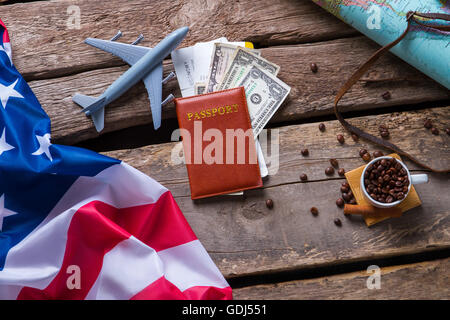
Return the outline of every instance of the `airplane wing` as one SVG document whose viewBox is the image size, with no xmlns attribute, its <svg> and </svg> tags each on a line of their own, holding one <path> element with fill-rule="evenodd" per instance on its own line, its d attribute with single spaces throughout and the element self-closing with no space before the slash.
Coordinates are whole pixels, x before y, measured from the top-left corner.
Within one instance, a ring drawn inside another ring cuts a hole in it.
<svg viewBox="0 0 450 320">
<path fill-rule="evenodd" d="M 117 42 L 113 41 L 90 38 L 86 38 L 85 43 L 86 43 L 97 48 L 110 53 L 120 58 L 124 61 L 130 65 L 134 64 L 138 61 L 148 52 L 153 49 L 150 48 L 134 45 Z"/>
<path fill-rule="evenodd" d="M 143 80 L 143 81 L 148 92 L 152 114 L 153 122 L 155 130 L 159 128 L 161 124 L 161 113 L 162 91 L 162 80 L 163 68 L 162 62 L 154 68 Z"/>
</svg>

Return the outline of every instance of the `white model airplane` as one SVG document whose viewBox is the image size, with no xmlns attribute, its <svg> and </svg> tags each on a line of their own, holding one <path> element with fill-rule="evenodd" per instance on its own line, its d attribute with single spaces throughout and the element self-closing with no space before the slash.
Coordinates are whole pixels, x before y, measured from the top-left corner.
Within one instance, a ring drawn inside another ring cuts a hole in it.
<svg viewBox="0 0 450 320">
<path fill-rule="evenodd" d="M 137 45 L 142 39 L 142 34 L 133 44 L 127 44 L 115 42 L 121 35 L 120 31 L 115 37 L 110 40 L 104 40 L 89 38 L 85 40 L 86 43 L 100 49 L 113 54 L 132 66 L 113 83 L 109 86 L 103 94 L 98 97 L 93 97 L 80 94 L 74 95 L 73 101 L 82 107 L 85 114 L 92 117 L 95 127 L 98 132 L 102 131 L 104 127 L 104 107 L 118 98 L 138 82 L 142 80 L 148 92 L 152 114 L 154 128 L 157 129 L 161 126 L 161 106 L 173 100 L 173 95 L 170 95 L 162 102 L 162 85 L 174 77 L 174 73 L 169 74 L 165 79 L 162 79 L 163 69 L 162 63 L 165 57 L 169 55 L 181 42 L 185 37 L 188 31 L 188 27 L 183 27 L 173 32 L 167 36 L 153 48 L 142 47 Z"/>
</svg>

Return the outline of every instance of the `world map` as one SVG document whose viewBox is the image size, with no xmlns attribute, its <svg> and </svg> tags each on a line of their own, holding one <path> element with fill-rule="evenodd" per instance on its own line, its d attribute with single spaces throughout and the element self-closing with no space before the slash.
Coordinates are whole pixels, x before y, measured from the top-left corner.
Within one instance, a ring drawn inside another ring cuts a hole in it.
<svg viewBox="0 0 450 320">
<path fill-rule="evenodd" d="M 450 0 L 312 0 L 317 4 L 379 44 L 383 46 L 391 42 L 400 36 L 406 28 L 407 24 L 406 16 L 409 11 L 413 11 L 425 13 L 441 13 L 450 14 Z M 450 32 L 436 31 L 416 25 L 410 33 L 398 44 L 390 50 L 394 54 L 446 87 L 450 90 Z M 432 20 L 433 23 L 445 24 L 445 21 Z"/>
</svg>

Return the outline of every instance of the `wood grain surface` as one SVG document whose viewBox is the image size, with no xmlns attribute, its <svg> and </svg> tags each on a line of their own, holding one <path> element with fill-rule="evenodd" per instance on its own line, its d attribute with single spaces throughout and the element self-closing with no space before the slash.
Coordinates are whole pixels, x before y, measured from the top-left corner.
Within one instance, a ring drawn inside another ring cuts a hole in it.
<svg viewBox="0 0 450 320">
<path fill-rule="evenodd" d="M 344 180 L 336 174 L 330 177 L 325 175 L 324 169 L 329 166 L 329 158 L 337 158 L 342 168 L 350 170 L 364 164 L 357 153 L 363 147 L 372 152 L 378 148 L 362 141 L 356 143 L 345 133 L 346 143 L 341 146 L 336 139 L 336 133 L 343 133 L 338 121 L 325 122 L 326 132 L 319 132 L 317 123 L 280 127 L 279 170 L 264 183 L 264 188 L 246 192 L 245 198 L 224 196 L 195 201 L 191 201 L 185 165 L 171 165 L 171 154 L 178 142 L 148 146 L 136 149 L 110 152 L 106 154 L 119 158 L 154 178 L 172 191 L 179 205 L 193 229 L 225 276 L 230 277 L 321 266 L 446 248 L 450 247 L 450 238 L 448 232 L 450 199 L 447 175 L 430 174 L 430 183 L 416 186 L 423 205 L 406 213 L 402 217 L 387 220 L 368 229 L 360 217 L 345 218 L 342 212 L 334 203 L 340 195 L 339 187 Z M 430 118 L 440 130 L 449 126 L 450 107 L 410 112 L 354 118 L 351 123 L 362 126 L 375 134 L 379 123 L 387 124 L 391 133 L 391 139 L 420 158 L 437 166 L 450 166 L 449 147 L 450 137 L 444 133 L 436 137 L 423 127 L 424 118 Z M 307 157 L 302 157 L 299 150 L 306 146 L 311 154 Z M 266 208 L 265 200 L 269 198 L 274 200 L 273 210 Z M 315 217 L 308 211 L 313 205 L 319 209 L 319 215 Z M 299 182 L 300 173 L 307 173 L 309 180 L 305 183 Z M 335 226 L 333 220 L 338 217 L 342 220 L 342 227 Z M 406 161 L 411 169 L 419 169 Z"/>
<path fill-rule="evenodd" d="M 278 77 L 292 87 L 290 96 L 271 120 L 270 137 L 274 141 L 279 137 L 279 144 L 272 145 L 267 160 L 271 174 L 262 188 L 245 192 L 245 197 L 224 196 L 192 201 L 185 165 L 171 161 L 171 156 L 182 157 L 180 142 L 150 145 L 139 148 L 113 151 L 104 154 L 123 160 L 158 181 L 170 190 L 194 231 L 223 274 L 229 279 L 249 275 L 263 276 L 270 273 L 309 270 L 315 267 L 328 267 L 450 248 L 450 200 L 449 175 L 430 173 L 405 160 L 412 172 L 429 173 L 430 183 L 415 187 L 423 204 L 398 218 L 387 220 L 368 228 L 361 217 L 345 217 L 335 203 L 344 178 L 337 175 L 327 176 L 324 172 L 331 158 L 336 158 L 340 166 L 348 171 L 364 164 L 357 152 L 363 147 L 372 152 L 380 149 L 364 141 L 354 142 L 337 121 L 326 121 L 326 132 L 319 132 L 317 123 L 300 123 L 308 119 L 332 114 L 333 99 L 340 86 L 379 46 L 308 0 L 253 1 L 197 0 L 151 1 L 129 0 L 55 0 L 1 5 L 0 17 L 7 26 L 10 34 L 15 65 L 28 82 L 52 120 L 52 143 L 73 144 L 99 136 L 92 123 L 70 99 L 77 92 L 97 97 L 128 68 L 120 59 L 82 43 L 86 37 L 109 39 L 120 29 L 124 35 L 120 41 L 130 43 L 142 32 L 145 38 L 141 45 L 152 47 L 170 32 L 181 26 L 189 26 L 190 32 L 181 47 L 226 36 L 230 41 L 251 41 L 262 50 L 262 56 L 282 67 Z M 444 131 L 450 127 L 450 106 L 444 107 L 450 99 L 450 92 L 391 54 L 386 54 L 341 101 L 341 111 L 369 111 L 373 114 L 350 119 L 351 123 L 377 135 L 379 123 L 388 125 L 391 135 L 389 140 L 434 167 L 450 168 L 450 138 Z M 368 290 L 365 284 L 368 275 L 365 270 L 311 279 L 250 286 L 234 290 L 235 299 L 450 299 L 448 270 L 450 258 L 437 260 L 382 268 L 382 290 Z M 104 133 L 152 123 L 148 96 L 143 84 L 138 84 L 122 97 L 107 107 Z M 379 114 L 379 108 L 425 104 L 427 109 Z M 163 87 L 163 96 L 173 93 L 177 97 L 181 96 L 176 80 Z M 70 21 L 74 14 L 69 8 L 80 8 L 80 29 L 71 28 Z M 431 119 L 441 133 L 436 137 L 423 127 L 424 119 Z M 162 119 L 176 119 L 174 105 L 170 104 L 163 109 Z M 169 56 L 164 62 L 164 75 L 174 70 Z M 343 134 L 346 140 L 343 146 L 336 141 L 336 134 Z M 319 209 L 319 216 L 312 216 L 309 210 L 313 205 Z M 274 209 L 268 209 L 265 204 L 266 198 L 274 201 Z M 318 73 L 311 73 L 311 62 L 318 64 Z M 301 148 L 309 148 L 309 157 L 300 155 Z M 301 182 L 298 176 L 307 173 L 308 182 Z M 341 228 L 332 223 L 335 218 L 342 219 Z M 392 98 L 386 100 L 381 97 L 388 90 Z M 158 133 L 149 129 L 149 135 Z"/>
<path fill-rule="evenodd" d="M 309 300 L 322 299 L 330 300 L 359 299 L 373 300 L 378 299 L 394 299 L 445 300 L 450 299 L 450 276 L 448 272 L 450 265 L 450 258 L 438 260 L 380 268 L 380 289 L 367 289 L 367 279 L 372 273 L 365 271 L 355 272 L 313 279 L 292 281 L 234 289 L 233 294 L 234 299 L 275 300 L 298 300 L 305 299 Z"/>
</svg>

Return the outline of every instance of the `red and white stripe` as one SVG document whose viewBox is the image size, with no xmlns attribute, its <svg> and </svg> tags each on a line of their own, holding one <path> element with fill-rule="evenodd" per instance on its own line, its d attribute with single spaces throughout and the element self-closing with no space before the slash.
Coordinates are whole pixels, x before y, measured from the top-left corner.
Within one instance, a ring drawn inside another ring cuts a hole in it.
<svg viewBox="0 0 450 320">
<path fill-rule="evenodd" d="M 169 191 L 152 179 L 122 162 L 107 168 L 95 177 L 81 177 L 74 183 L 47 217 L 34 231 L 8 252 L 4 268 L 0 273 L 0 299 L 230 299 L 232 295 L 231 289 L 189 226 Z M 71 275 L 67 270 L 73 264 L 80 268 L 81 289 L 69 289 L 66 282 Z"/>
</svg>

